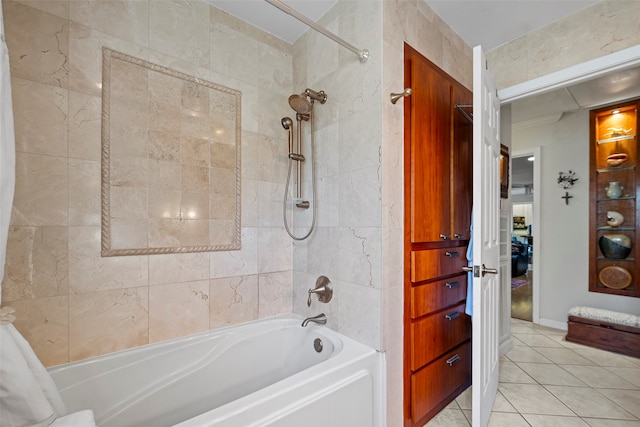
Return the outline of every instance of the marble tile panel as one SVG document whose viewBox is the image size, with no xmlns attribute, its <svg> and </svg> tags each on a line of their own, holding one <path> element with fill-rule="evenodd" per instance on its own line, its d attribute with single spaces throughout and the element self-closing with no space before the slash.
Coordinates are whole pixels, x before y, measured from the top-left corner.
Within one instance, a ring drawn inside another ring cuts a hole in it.
<svg viewBox="0 0 640 427">
<path fill-rule="evenodd" d="M 67 156 L 68 150 L 68 134 L 67 130 L 69 106 L 69 94 L 67 89 L 13 77 L 11 85 L 14 117 L 16 151 L 21 152 L 57 156 Z"/>
<path fill-rule="evenodd" d="M 154 160 L 150 161 L 149 188 L 165 191 L 170 190 L 182 191 L 182 181 L 181 176 L 182 168 L 180 163 L 175 161 Z"/>
<path fill-rule="evenodd" d="M 149 243 L 149 247 L 180 247 L 180 242 L 181 224 L 179 218 L 153 218 L 148 221 Z"/>
<path fill-rule="evenodd" d="M 208 169 L 209 173 L 208 180 L 208 191 L 213 193 L 220 194 L 235 195 L 236 191 L 236 175 L 235 170 L 213 167 Z"/>
<path fill-rule="evenodd" d="M 181 100 L 179 104 L 183 110 L 200 113 L 206 115 L 210 114 L 210 93 L 214 91 L 208 87 L 195 82 L 187 81 L 183 81 L 181 87 Z"/>
<path fill-rule="evenodd" d="M 168 133 L 150 130 L 148 131 L 148 158 L 158 161 L 163 161 L 180 162 L 180 150 L 181 146 L 180 141 L 180 135 L 176 133 Z"/>
<path fill-rule="evenodd" d="M 69 91 L 68 138 L 68 154 L 70 158 L 98 161 L 101 159 L 101 98 L 75 91 Z"/>
<path fill-rule="evenodd" d="M 210 165 L 215 168 L 235 170 L 236 164 L 236 146 L 222 143 L 212 142 L 209 147 L 211 151 L 205 155 L 202 156 L 210 160 Z"/>
<path fill-rule="evenodd" d="M 225 242 L 210 242 L 210 230 L 209 225 L 210 221 L 207 219 L 197 219 L 193 220 L 189 219 L 184 219 L 181 221 L 180 240 L 180 247 L 202 246 L 206 246 L 212 243 L 219 244 L 223 243 Z"/>
<path fill-rule="evenodd" d="M 109 217 L 114 218 L 141 219 L 147 219 L 148 215 L 148 197 L 146 188 L 120 187 L 111 187 L 110 192 L 110 204 Z"/>
<path fill-rule="evenodd" d="M 194 138 L 183 135 L 181 143 L 181 163 L 207 167 L 210 165 L 210 145 L 208 139 Z M 235 165 L 235 160 L 232 164 Z"/>
<path fill-rule="evenodd" d="M 149 178 L 150 160 L 140 157 L 115 157 L 110 159 L 109 164 L 109 172 L 110 184 L 112 188 L 117 187 L 132 187 L 145 188 L 148 186 Z"/>
<path fill-rule="evenodd" d="M 202 2 L 162 1 L 162 2 L 149 2 L 149 48 L 195 64 L 205 68 L 209 63 L 209 4 Z"/>
<path fill-rule="evenodd" d="M 80 24 L 100 31 L 142 46 L 148 46 L 149 16 L 148 3 L 141 1 L 112 0 L 108 1 L 69 1 L 69 19 Z"/>
<path fill-rule="evenodd" d="M 235 220 L 209 220 L 209 241 L 218 244 L 229 244 L 239 245 L 239 239 L 236 234 L 238 233 Z"/>
<path fill-rule="evenodd" d="M 16 184 L 11 221 L 11 225 L 58 226 L 66 226 L 68 222 L 69 198 L 68 159 L 64 157 L 45 156 L 16 152 Z"/>
<path fill-rule="evenodd" d="M 258 135 L 255 142 L 257 150 L 253 152 L 257 154 L 257 165 L 258 171 L 256 178 L 266 181 L 281 183 L 285 183 L 289 165 L 288 160 L 288 144 L 285 135 L 277 137 L 271 137 L 264 135 Z M 296 182 L 294 178 L 296 163 L 293 161 L 292 181 Z"/>
<path fill-rule="evenodd" d="M 598 391 L 626 410 L 635 416 L 636 418 L 640 418 L 640 390 L 603 389 L 599 388 Z M 611 418 L 628 419 L 630 418 L 620 416 Z M 598 416 L 602 419 L 606 417 Z"/>
<path fill-rule="evenodd" d="M 180 283 L 175 283 L 153 286 L 149 287 L 149 342 L 155 342 L 205 331 L 209 329 L 209 280 Z"/>
<path fill-rule="evenodd" d="M 553 395 L 559 399 L 580 417 L 591 417 L 636 420 L 634 416 L 596 390 L 591 388 L 581 387 L 553 386 L 545 386 Z"/>
<path fill-rule="evenodd" d="M 199 253 L 173 254 L 164 254 L 151 256 L 149 259 L 149 285 L 155 285 L 197 281 L 209 279 L 209 257 L 207 253 Z"/>
<path fill-rule="evenodd" d="M 339 205 L 340 225 L 344 227 L 377 227 L 381 226 L 382 217 L 381 206 L 380 168 L 376 167 L 369 167 L 341 175 L 339 187 Z M 361 209 L 364 206 L 368 206 L 366 210 Z"/>
<path fill-rule="evenodd" d="M 260 214 L 258 206 L 259 206 L 258 202 L 260 197 L 259 189 L 259 182 L 251 179 L 243 179 L 241 185 L 241 225 L 248 227 L 257 227 L 259 223 L 258 219 Z"/>
<path fill-rule="evenodd" d="M 292 269 L 292 246 L 291 239 L 287 234 L 283 227 L 263 227 L 258 229 L 258 267 L 260 273 L 265 273 L 283 271 L 287 271 Z"/>
<path fill-rule="evenodd" d="M 257 47 L 257 52 L 258 56 L 256 64 L 259 65 L 259 73 L 257 67 L 255 68 L 258 86 L 280 93 L 286 93 L 291 91 L 292 85 L 292 66 L 293 58 L 291 48 L 284 51 L 258 42 Z"/>
<path fill-rule="evenodd" d="M 149 49 L 149 62 L 162 65 L 163 67 L 195 77 L 210 81 L 218 82 L 210 77 L 211 73 L 207 66 L 199 66 L 199 65 L 180 58 L 153 49 Z M 177 94 L 178 96 L 176 105 L 180 105 L 181 89 L 181 80 L 176 80 L 176 83 L 180 85 L 180 88 Z M 171 96 L 167 99 L 172 101 L 177 98 L 173 97 L 174 93 L 172 88 Z"/>
<path fill-rule="evenodd" d="M 239 201 L 239 197 L 235 195 L 222 194 L 216 193 L 211 193 L 209 196 L 209 204 L 210 208 L 209 217 L 212 220 L 235 220 L 236 209 L 236 205 Z"/>
<path fill-rule="evenodd" d="M 338 303 L 338 332 L 372 347 L 377 349 L 381 349 L 381 324 L 380 313 L 382 306 L 382 290 L 341 281 L 331 281 L 335 284 L 333 288 L 339 292 Z"/>
<path fill-rule="evenodd" d="M 348 282 L 370 287 L 381 288 L 381 265 L 382 260 L 381 241 L 381 229 L 376 227 L 367 228 L 365 227 L 351 227 L 347 228 L 340 228 L 339 237 L 337 244 L 338 269 L 336 278 Z"/>
<path fill-rule="evenodd" d="M 258 275 L 248 275 L 210 280 L 210 318 L 209 323 L 211 329 L 241 323 L 258 319 Z"/>
<path fill-rule="evenodd" d="M 111 103 L 120 107 L 126 107 L 129 102 L 136 100 L 147 100 L 149 97 L 148 91 L 150 70 L 146 67 L 115 56 L 111 56 L 109 84 Z"/>
<path fill-rule="evenodd" d="M 276 315 L 290 313 L 292 312 L 292 275 L 291 271 L 282 271 L 280 272 L 275 272 L 260 274 L 258 280 L 258 317 L 263 318 Z"/>
<path fill-rule="evenodd" d="M 13 77 L 17 77 L 64 88 L 68 88 L 69 82 L 69 31 L 68 20 L 18 2 L 6 1 L 3 6 L 4 23 L 9 54 L 10 72 Z"/>
<path fill-rule="evenodd" d="M 537 384 L 522 384 L 500 383 L 499 390 L 517 411 L 522 414 L 532 414 L 555 415 L 573 416 L 574 414 L 568 407 L 542 386 Z"/>
<path fill-rule="evenodd" d="M 69 360 L 74 361 L 149 343 L 149 299 L 148 288 L 144 287 L 69 295 Z"/>
<path fill-rule="evenodd" d="M 180 217 L 181 211 L 181 199 L 182 193 L 179 191 L 155 190 L 148 190 L 148 217 L 158 219 L 162 218 L 167 219 L 176 219 Z"/>
<path fill-rule="evenodd" d="M 148 286 L 148 256 L 101 257 L 101 236 L 100 227 L 69 227 L 69 290 L 70 294 L 144 286 Z"/>
<path fill-rule="evenodd" d="M 69 0 L 17 0 L 18 3 L 21 3 L 27 6 L 59 17 L 65 19 L 69 18 Z"/>
<path fill-rule="evenodd" d="M 340 237 L 340 229 L 331 227 L 317 227 L 309 239 L 307 253 L 307 272 L 314 275 L 329 275 L 330 273 L 337 272 L 339 267 L 339 263 L 338 252 L 333 250 L 325 250 L 325 248 L 334 248 Z"/>
<path fill-rule="evenodd" d="M 176 134 L 181 133 L 181 111 L 179 106 L 156 101 L 154 100 L 150 100 L 148 114 L 149 112 L 149 129 L 156 131 L 167 133 L 172 133 Z"/>
<path fill-rule="evenodd" d="M 570 373 L 555 364 L 529 363 L 519 361 L 518 366 L 526 372 L 540 384 L 545 385 L 583 386 L 586 384 Z"/>
<path fill-rule="evenodd" d="M 209 253 L 210 265 L 210 278 L 220 278 L 234 276 L 241 276 L 258 274 L 258 228 L 243 227 L 241 236 L 242 248 L 236 251 L 231 251 L 213 252 Z"/>
<path fill-rule="evenodd" d="M 58 297 L 38 298 L 11 302 L 10 306 L 16 309 L 16 318 L 14 325 L 28 342 L 43 365 L 51 366 L 69 362 L 69 345 L 68 296 L 56 296 Z"/>
<path fill-rule="evenodd" d="M 68 235 L 66 227 L 37 227 L 13 226 L 9 228 L 4 280 L 2 286 L 2 297 L 4 302 L 35 298 L 50 297 L 67 295 L 69 287 L 68 264 Z"/>
<path fill-rule="evenodd" d="M 256 117 L 258 121 L 257 132 L 270 137 L 281 138 L 286 141 L 286 133 L 281 124 L 280 117 L 290 116 L 295 119 L 292 109 L 289 106 L 288 100 L 290 93 L 283 94 L 272 92 L 258 86 L 257 91 L 257 96 L 255 105 L 251 103 L 251 97 L 248 101 L 250 115 Z M 304 128 L 309 129 L 304 124 Z M 288 146 L 285 141 L 285 147 Z"/>
<path fill-rule="evenodd" d="M 347 119 L 340 121 L 339 144 L 339 168 L 342 173 L 350 172 L 369 167 L 380 167 L 382 158 L 381 151 L 382 127 L 380 122 L 374 123 L 370 123 L 373 118 L 381 117 L 381 105 L 372 105 L 357 112 Z"/>
<path fill-rule="evenodd" d="M 101 96 L 102 82 L 102 48 L 106 47 L 144 60 L 148 58 L 148 50 L 147 46 L 141 46 L 80 24 L 70 20 L 69 25 L 69 88 L 77 91 L 96 96 Z"/>
<path fill-rule="evenodd" d="M 202 193 L 182 192 L 180 195 L 181 200 L 180 205 L 181 218 L 188 220 L 209 220 L 209 195 L 206 193 Z"/>
<path fill-rule="evenodd" d="M 340 179 L 338 175 L 328 177 L 318 178 L 316 182 L 316 194 L 317 202 L 316 225 L 319 227 L 339 227 L 339 212 L 338 208 L 339 198 L 339 187 Z M 310 218 L 305 222 L 310 224 L 313 211 L 305 213 Z M 312 189 L 305 188 L 305 194 L 313 195 Z M 309 201 L 313 204 L 313 199 L 311 196 Z"/>
<path fill-rule="evenodd" d="M 267 181 L 258 181 L 258 225 L 266 227 L 278 227 L 283 226 L 283 201 L 285 188 L 285 184 L 275 183 Z M 290 220 L 289 214 L 289 226 L 293 224 Z M 289 200 L 288 206 L 292 203 Z"/>
<path fill-rule="evenodd" d="M 221 188 L 210 188 L 210 184 L 214 182 L 214 171 L 212 167 L 211 169 L 212 175 L 210 183 L 210 168 L 192 165 L 181 164 L 181 190 L 191 192 L 206 192 L 216 190 L 215 192 L 226 194 L 229 192 L 228 187 L 221 183 L 220 184 Z M 215 181 L 217 183 L 220 181 Z"/>
<path fill-rule="evenodd" d="M 148 219 L 122 218 L 110 218 L 110 249 L 143 249 L 149 247 L 148 235 L 149 237 L 148 223 Z"/>
</svg>

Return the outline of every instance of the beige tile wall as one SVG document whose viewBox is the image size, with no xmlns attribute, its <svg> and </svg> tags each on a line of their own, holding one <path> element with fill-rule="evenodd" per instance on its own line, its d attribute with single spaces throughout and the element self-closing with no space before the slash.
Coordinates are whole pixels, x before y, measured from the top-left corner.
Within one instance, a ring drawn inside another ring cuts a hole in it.
<svg viewBox="0 0 640 427">
<path fill-rule="evenodd" d="M 201 2 L 169 1 L 6 1 L 2 2 L 10 58 L 17 147 L 16 191 L 8 243 L 6 272 L 2 287 L 3 303 L 18 309 L 16 327 L 23 333 L 45 365 L 53 365 L 240 322 L 292 311 L 291 242 L 283 231 L 280 204 L 286 175 L 287 138 L 279 119 L 290 112 L 286 100 L 292 90 L 292 47 Z M 100 254 L 101 46 L 242 91 L 242 247 L 241 251 L 101 258 Z"/>
</svg>

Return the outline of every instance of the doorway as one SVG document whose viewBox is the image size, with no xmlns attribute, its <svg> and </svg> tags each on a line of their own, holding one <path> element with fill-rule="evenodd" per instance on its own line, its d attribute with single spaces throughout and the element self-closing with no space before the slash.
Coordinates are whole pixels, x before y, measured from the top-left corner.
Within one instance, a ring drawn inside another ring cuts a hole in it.
<svg viewBox="0 0 640 427">
<path fill-rule="evenodd" d="M 511 317 L 532 322 L 533 268 L 534 259 L 533 244 L 533 213 L 535 208 L 533 203 L 534 187 L 534 169 L 535 155 L 526 155 L 512 158 L 512 186 L 511 191 L 512 213 L 511 272 Z"/>
</svg>

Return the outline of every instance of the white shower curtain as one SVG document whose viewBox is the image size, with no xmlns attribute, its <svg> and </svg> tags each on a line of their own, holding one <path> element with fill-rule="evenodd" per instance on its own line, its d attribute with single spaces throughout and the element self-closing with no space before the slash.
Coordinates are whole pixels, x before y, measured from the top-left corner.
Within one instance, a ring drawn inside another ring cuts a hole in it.
<svg viewBox="0 0 640 427">
<path fill-rule="evenodd" d="M 15 144 L 14 127 L 12 105 L 8 50 L 6 45 L 2 9 L 2 0 L 0 0 L 0 304 L 1 300 L 2 280 L 4 276 L 8 231 L 12 207 L 15 183 Z"/>
</svg>

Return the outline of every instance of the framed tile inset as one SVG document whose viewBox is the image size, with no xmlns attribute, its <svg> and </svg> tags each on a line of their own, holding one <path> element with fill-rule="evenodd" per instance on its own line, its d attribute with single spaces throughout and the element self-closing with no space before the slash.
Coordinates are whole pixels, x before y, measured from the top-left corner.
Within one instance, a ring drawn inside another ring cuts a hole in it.
<svg viewBox="0 0 640 427">
<path fill-rule="evenodd" d="M 240 203 L 241 92 L 123 54 L 103 47 L 102 118 L 102 256 L 115 256 L 237 250 L 241 248 Z"/>
</svg>

